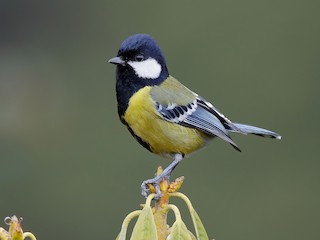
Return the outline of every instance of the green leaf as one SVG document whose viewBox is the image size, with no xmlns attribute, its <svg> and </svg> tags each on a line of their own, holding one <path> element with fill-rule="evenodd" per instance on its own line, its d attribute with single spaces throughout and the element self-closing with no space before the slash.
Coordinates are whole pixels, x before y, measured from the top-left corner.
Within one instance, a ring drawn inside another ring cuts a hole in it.
<svg viewBox="0 0 320 240">
<path fill-rule="evenodd" d="M 119 233 L 116 239 L 116 240 L 120 240 L 119 239 L 121 233 Z"/>
<path fill-rule="evenodd" d="M 209 240 L 209 238 L 203 225 L 198 214 L 197 213 L 194 208 L 191 208 L 189 209 L 192 219 L 195 229 L 197 237 L 200 240 Z"/>
<path fill-rule="evenodd" d="M 123 229 L 121 229 L 121 231 L 118 235 L 116 239 L 117 240 L 126 240 L 126 236 L 127 228 Z"/>
<path fill-rule="evenodd" d="M 144 208 L 143 208 L 137 221 L 134 227 L 130 240 L 158 240 L 156 227 L 151 207 L 147 204 L 146 204 Z"/>
<path fill-rule="evenodd" d="M 193 240 L 192 236 L 186 226 L 182 220 L 177 220 L 173 225 L 171 229 L 171 232 L 167 238 L 167 240 Z"/>
<path fill-rule="evenodd" d="M 189 230 L 189 235 L 190 235 L 192 240 L 197 240 L 193 233 L 190 231 Z"/>
<path fill-rule="evenodd" d="M 126 240 L 126 235 L 128 226 L 132 219 L 139 216 L 141 212 L 141 210 L 138 210 L 134 211 L 127 215 L 122 224 L 121 230 L 116 239 L 117 240 Z"/>
<path fill-rule="evenodd" d="M 187 196 L 181 193 L 178 192 L 176 193 L 171 194 L 171 196 L 175 196 L 180 198 L 185 201 L 189 210 L 195 229 L 196 235 L 198 240 L 209 240 L 209 238 L 203 225 L 201 221 L 199 216 L 193 207 L 191 202 Z"/>
</svg>

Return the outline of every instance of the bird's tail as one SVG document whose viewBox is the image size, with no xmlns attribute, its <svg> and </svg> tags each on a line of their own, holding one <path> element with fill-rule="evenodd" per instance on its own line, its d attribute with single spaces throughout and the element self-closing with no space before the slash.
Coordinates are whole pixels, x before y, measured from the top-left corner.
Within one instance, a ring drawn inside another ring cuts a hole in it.
<svg viewBox="0 0 320 240">
<path fill-rule="evenodd" d="M 272 138 L 281 139 L 281 136 L 278 134 L 269 130 L 268 130 L 261 128 L 244 124 L 237 123 L 233 123 L 231 124 L 235 126 L 235 128 L 228 129 L 228 131 L 241 133 L 246 134 L 252 134 L 257 135 L 263 137 L 267 137 Z"/>
</svg>

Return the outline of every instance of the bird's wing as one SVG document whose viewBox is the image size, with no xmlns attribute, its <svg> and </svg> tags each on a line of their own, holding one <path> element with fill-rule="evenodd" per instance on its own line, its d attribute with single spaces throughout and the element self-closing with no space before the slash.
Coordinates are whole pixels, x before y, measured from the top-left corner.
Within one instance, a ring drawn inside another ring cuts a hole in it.
<svg viewBox="0 0 320 240">
<path fill-rule="evenodd" d="M 230 131 L 236 132 L 244 134 L 248 134 L 244 131 L 243 131 L 232 122 L 223 114 L 215 107 L 209 102 L 207 101 L 203 98 L 197 95 L 197 101 L 198 105 L 205 109 L 212 114 L 218 118 L 226 129 Z"/>
<path fill-rule="evenodd" d="M 212 105 L 187 88 L 171 76 L 159 86 L 154 86 L 151 91 L 151 97 L 155 103 L 157 113 L 165 120 L 184 126 L 197 129 L 209 135 L 215 136 L 219 137 L 228 142 L 239 151 L 241 151 L 232 140 L 227 131 L 229 128 L 228 124 L 232 125 L 231 121 L 214 109 Z"/>
</svg>

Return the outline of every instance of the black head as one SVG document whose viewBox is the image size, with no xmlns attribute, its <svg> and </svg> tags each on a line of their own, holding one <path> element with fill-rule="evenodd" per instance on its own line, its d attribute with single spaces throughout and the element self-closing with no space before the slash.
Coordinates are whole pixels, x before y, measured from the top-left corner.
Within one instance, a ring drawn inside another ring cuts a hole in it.
<svg viewBox="0 0 320 240">
<path fill-rule="evenodd" d="M 118 52 L 117 57 L 110 59 L 109 62 L 117 65 L 117 81 L 131 81 L 135 84 L 146 86 L 147 85 L 156 85 L 162 82 L 169 76 L 164 57 L 162 53 L 160 48 L 152 37 L 146 34 L 137 34 L 129 37 L 122 43 Z"/>
<path fill-rule="evenodd" d="M 109 63 L 117 65 L 116 78 L 116 86 L 119 116 L 121 116 L 127 108 L 130 97 L 140 89 L 146 86 L 151 86 L 158 85 L 168 78 L 169 74 L 166 65 L 165 60 L 160 48 L 152 37 L 146 34 L 137 34 L 129 37 L 122 43 L 118 52 L 117 56 L 109 60 Z"/>
</svg>

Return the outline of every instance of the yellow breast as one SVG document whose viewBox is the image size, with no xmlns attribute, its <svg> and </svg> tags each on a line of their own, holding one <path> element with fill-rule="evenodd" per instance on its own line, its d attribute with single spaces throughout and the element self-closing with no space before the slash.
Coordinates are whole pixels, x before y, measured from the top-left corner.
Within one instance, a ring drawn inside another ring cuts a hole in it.
<svg viewBox="0 0 320 240">
<path fill-rule="evenodd" d="M 204 135 L 199 131 L 195 129 L 184 127 L 175 123 L 168 122 L 160 117 L 155 110 L 155 104 L 150 96 L 151 87 L 148 86 L 141 89 L 131 97 L 129 104 L 124 116 L 124 119 L 137 136 L 138 136 L 145 142 L 149 144 L 152 151 L 157 154 L 163 155 L 175 153 L 179 153 L 188 154 L 204 146 L 205 142 Z"/>
</svg>

